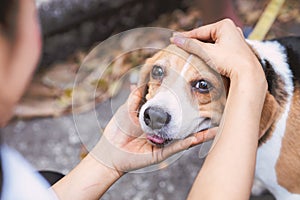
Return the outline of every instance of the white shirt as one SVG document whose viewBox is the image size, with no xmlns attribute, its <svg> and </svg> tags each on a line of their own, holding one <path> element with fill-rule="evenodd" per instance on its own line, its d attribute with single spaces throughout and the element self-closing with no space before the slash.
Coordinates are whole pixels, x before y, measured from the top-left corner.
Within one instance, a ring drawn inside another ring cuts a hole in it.
<svg viewBox="0 0 300 200">
<path fill-rule="evenodd" d="M 3 174 L 3 185 L 1 197 L 1 200 L 56 200 L 58 199 L 54 193 L 50 188 L 49 190 L 49 185 L 43 177 L 33 169 L 29 163 L 17 152 L 7 146 L 3 145 L 1 148 L 2 172 Z"/>
</svg>

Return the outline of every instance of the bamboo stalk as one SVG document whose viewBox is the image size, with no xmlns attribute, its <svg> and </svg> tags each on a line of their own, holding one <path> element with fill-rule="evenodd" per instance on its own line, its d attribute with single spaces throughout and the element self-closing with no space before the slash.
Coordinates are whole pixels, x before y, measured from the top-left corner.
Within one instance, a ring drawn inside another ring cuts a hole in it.
<svg viewBox="0 0 300 200">
<path fill-rule="evenodd" d="M 248 39 L 257 40 L 263 40 L 266 36 L 271 27 L 275 20 L 281 8 L 285 1 L 286 0 L 271 0 L 271 1 L 268 5 L 259 19 L 253 31 L 249 36 Z"/>
</svg>

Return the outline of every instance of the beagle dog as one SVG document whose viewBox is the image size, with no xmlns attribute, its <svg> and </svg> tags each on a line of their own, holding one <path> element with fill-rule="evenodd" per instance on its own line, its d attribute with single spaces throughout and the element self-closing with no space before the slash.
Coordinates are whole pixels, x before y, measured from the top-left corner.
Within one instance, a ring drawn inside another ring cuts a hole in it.
<svg viewBox="0 0 300 200">
<path fill-rule="evenodd" d="M 147 59 L 140 72 L 139 87 L 145 87 L 144 100 L 139 111 L 139 121 L 148 141 L 154 145 L 163 146 L 175 139 L 182 139 L 194 133 L 214 127 L 219 125 L 225 105 L 230 83 L 228 79 L 219 75 L 198 57 L 188 53 L 174 45 L 169 46 Z M 253 195 L 258 195 L 268 189 L 278 200 L 285 200 L 300 199 L 300 132 L 299 128 L 300 122 L 300 37 L 288 37 L 275 40 L 261 42 L 255 41 L 247 41 L 257 56 L 264 70 L 268 84 L 268 90 L 265 100 L 260 123 L 260 130 L 263 135 L 259 142 L 255 179 L 252 191 Z"/>
</svg>

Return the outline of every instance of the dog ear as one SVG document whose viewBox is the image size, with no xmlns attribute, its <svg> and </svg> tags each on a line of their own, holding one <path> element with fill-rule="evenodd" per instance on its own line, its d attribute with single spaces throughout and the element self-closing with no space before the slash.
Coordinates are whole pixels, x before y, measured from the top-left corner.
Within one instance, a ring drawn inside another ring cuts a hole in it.
<svg viewBox="0 0 300 200">
<path fill-rule="evenodd" d="M 150 73 L 152 69 L 152 65 L 151 62 L 152 58 L 148 58 L 145 63 L 141 68 L 139 74 L 139 78 L 137 87 L 142 89 L 142 98 L 139 104 L 139 110 L 146 101 L 147 101 L 146 96 L 148 94 L 148 90 L 149 88 L 148 84 L 150 80 Z"/>
<path fill-rule="evenodd" d="M 149 77 L 151 69 L 151 68 L 147 61 L 146 62 L 141 68 L 139 74 L 138 87 L 145 87 L 149 81 Z M 147 60 L 149 60 L 148 58 Z"/>
<path fill-rule="evenodd" d="M 162 53 L 162 51 L 160 51 L 156 53 L 151 57 L 146 60 L 144 65 L 141 68 L 139 75 L 138 87 L 141 88 L 143 88 L 143 94 L 142 94 L 144 98 L 143 100 L 144 100 L 143 102 L 146 102 L 146 96 L 148 93 L 148 84 L 150 80 L 150 73 L 155 62 L 161 55 Z M 143 104 L 142 102 L 140 103 Z"/>
<path fill-rule="evenodd" d="M 260 138 L 270 129 L 272 124 L 276 121 L 279 111 L 280 108 L 278 103 L 275 99 L 274 96 L 267 92 L 265 100 L 263 107 L 260 123 L 260 132 L 259 134 Z"/>
<path fill-rule="evenodd" d="M 147 94 L 148 92 L 148 83 L 150 79 L 150 72 L 152 68 L 150 63 L 149 65 L 149 62 L 147 62 L 149 59 L 147 59 L 147 61 L 146 62 L 141 68 L 139 75 L 138 87 L 140 88 L 144 88 L 142 89 L 143 91 L 143 97 L 144 99 Z"/>
</svg>

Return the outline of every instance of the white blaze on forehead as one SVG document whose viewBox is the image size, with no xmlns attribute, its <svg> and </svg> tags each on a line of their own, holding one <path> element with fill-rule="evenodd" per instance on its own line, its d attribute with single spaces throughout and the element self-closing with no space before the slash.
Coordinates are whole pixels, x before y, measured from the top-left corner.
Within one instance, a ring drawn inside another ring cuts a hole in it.
<svg viewBox="0 0 300 200">
<path fill-rule="evenodd" d="M 180 75 L 183 76 L 184 76 L 188 69 L 190 64 L 191 64 L 191 60 L 193 57 L 193 55 L 190 55 L 187 60 L 181 71 Z"/>
<path fill-rule="evenodd" d="M 155 65 L 162 66 L 169 66 L 170 64 L 169 65 L 169 60 L 165 58 L 166 59 L 161 59 L 156 61 L 155 64 Z"/>
</svg>

